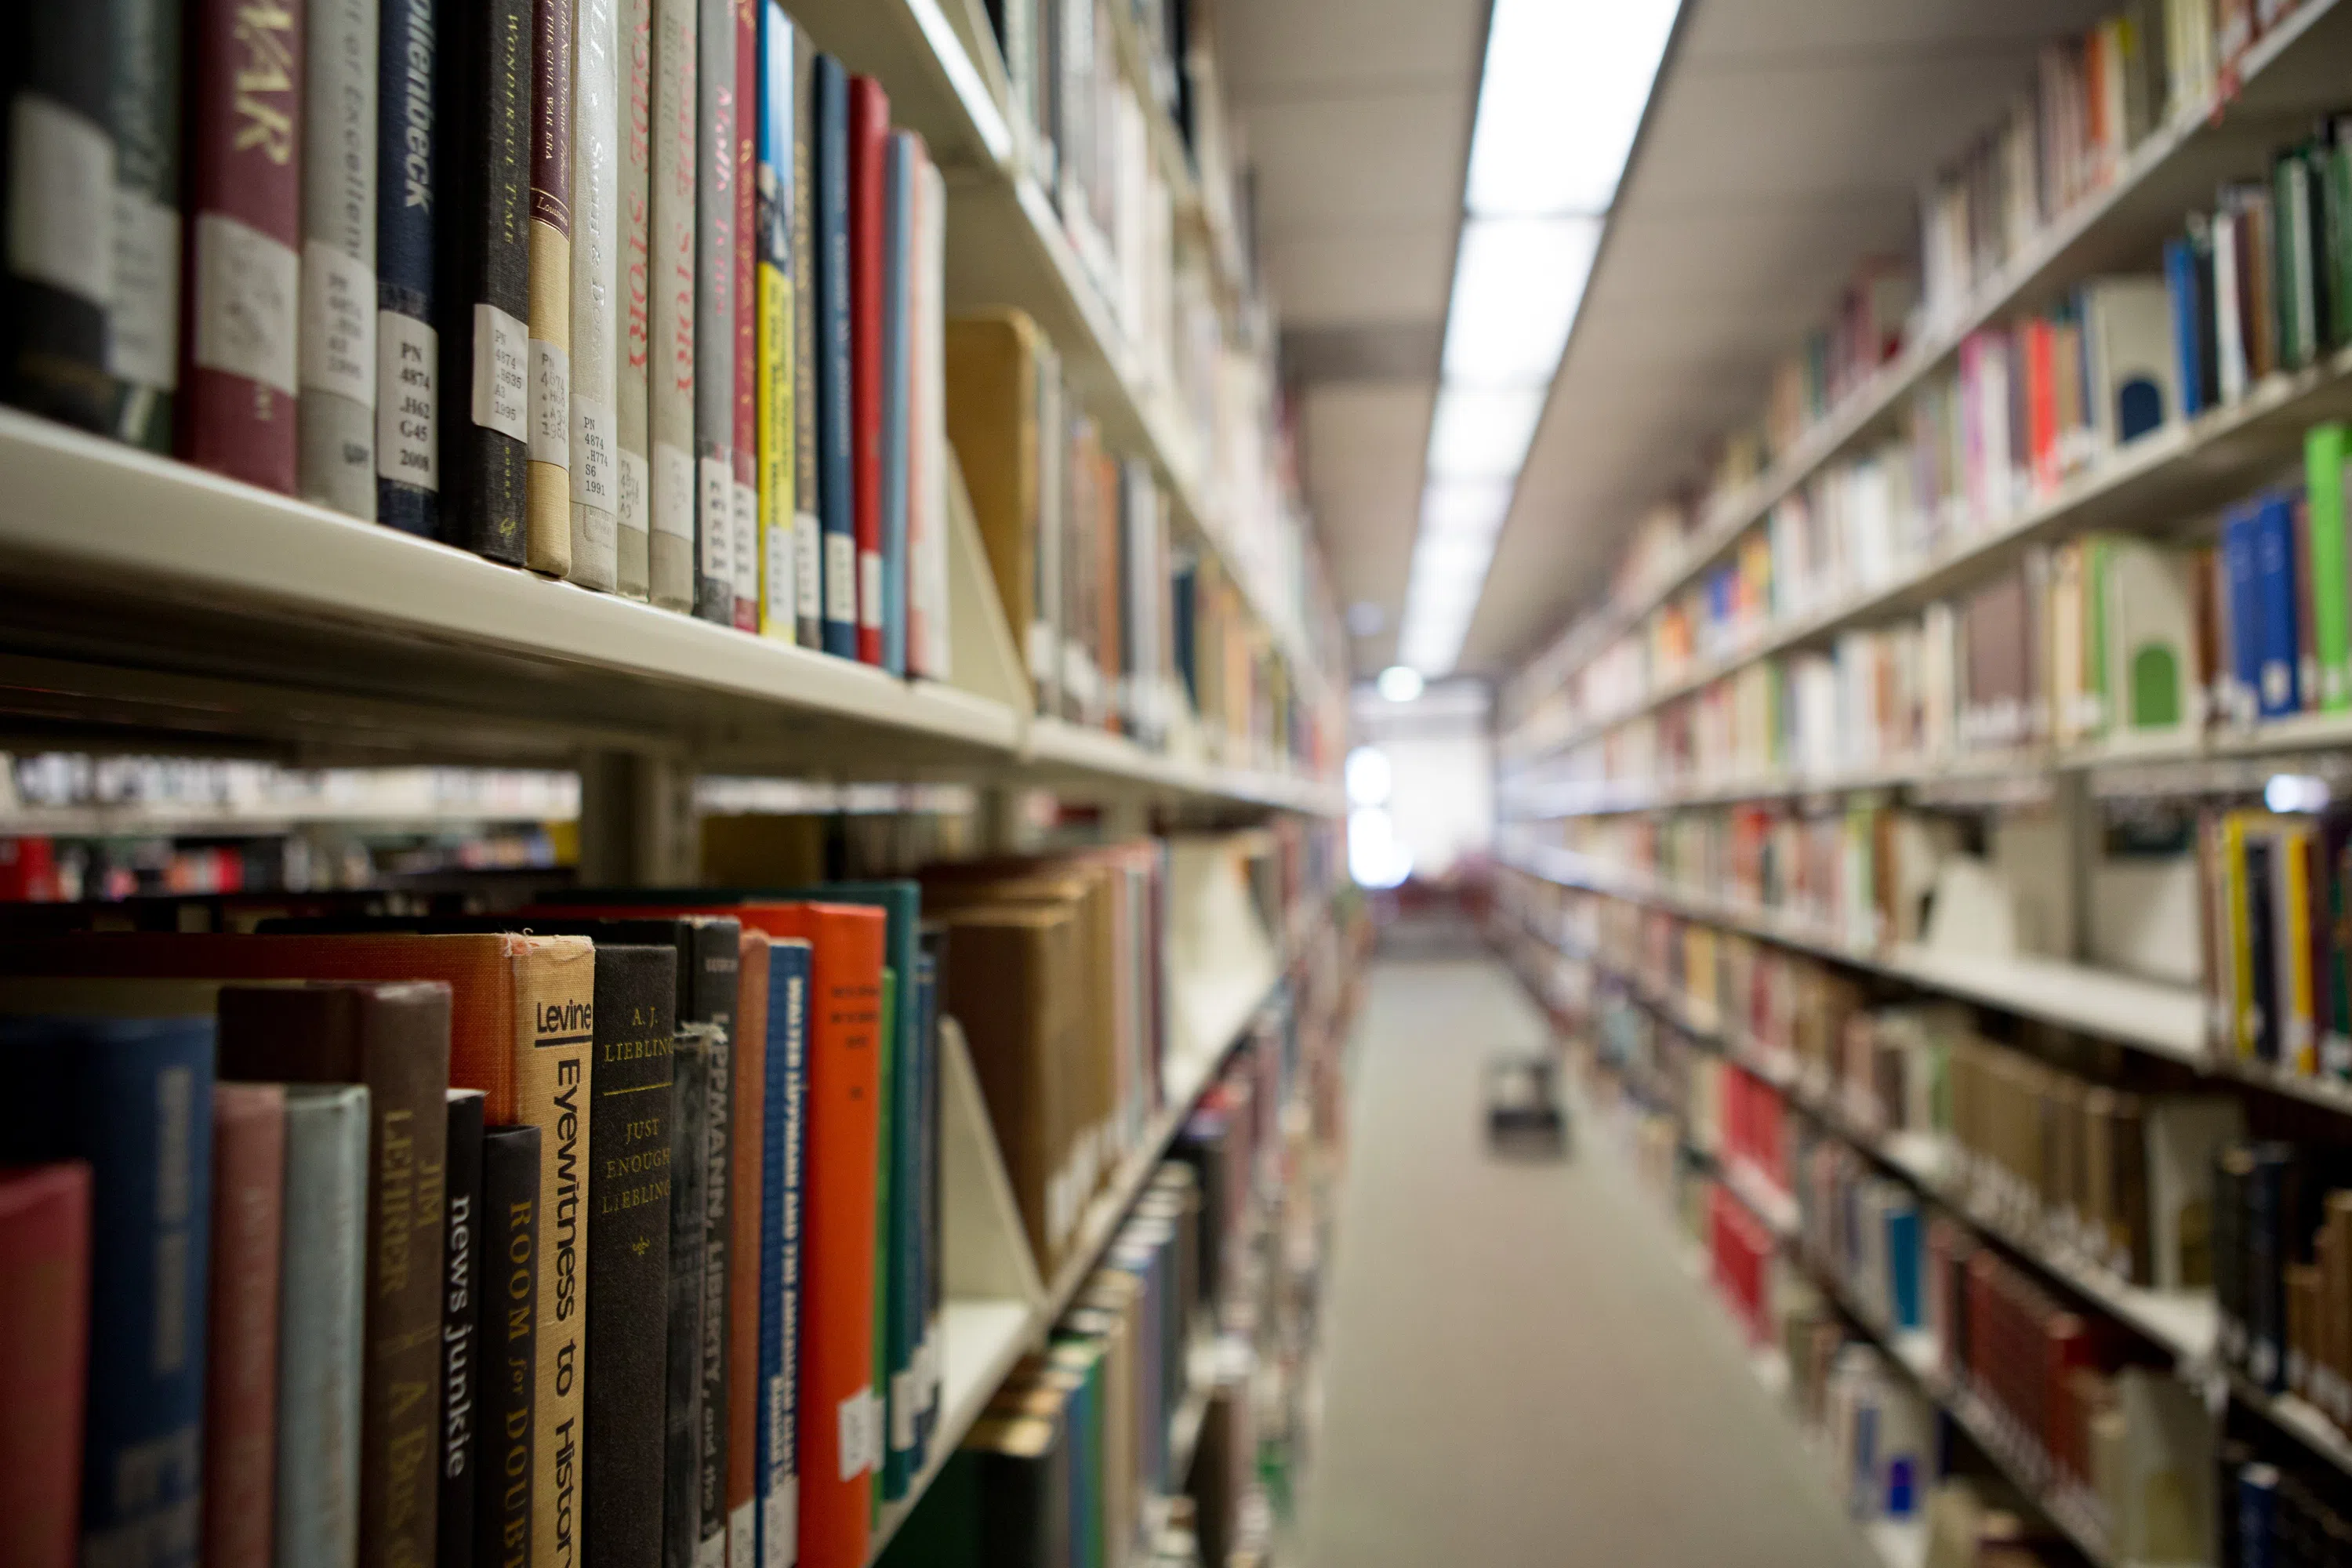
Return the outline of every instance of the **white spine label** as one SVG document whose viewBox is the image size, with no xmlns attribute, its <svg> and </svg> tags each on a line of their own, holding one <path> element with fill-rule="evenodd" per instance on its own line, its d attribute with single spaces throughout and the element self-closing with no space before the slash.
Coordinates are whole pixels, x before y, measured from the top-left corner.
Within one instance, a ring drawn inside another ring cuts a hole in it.
<svg viewBox="0 0 2352 1568">
<path fill-rule="evenodd" d="M 790 641 L 794 632 L 794 617 L 800 596 L 797 576 L 797 537 L 788 519 L 780 519 L 770 525 L 764 541 L 761 631 Z"/>
<path fill-rule="evenodd" d="M 861 552 L 858 557 L 859 581 L 859 619 L 862 628 L 877 629 L 883 626 L 883 595 L 882 559 L 878 552 Z"/>
<path fill-rule="evenodd" d="M 695 496 L 695 466 L 691 456 L 673 444 L 656 443 L 654 448 L 652 508 L 653 531 L 691 542 L 694 536 Z"/>
<path fill-rule="evenodd" d="M 756 1515 L 754 1503 L 745 1502 L 730 1511 L 727 1530 L 727 1568 L 756 1568 L 757 1560 L 755 1522 Z"/>
<path fill-rule="evenodd" d="M 650 512 L 650 467 L 645 456 L 622 448 L 617 455 L 618 503 L 616 515 L 621 527 L 644 532 L 649 531 Z"/>
<path fill-rule="evenodd" d="M 474 423 L 520 442 L 529 440 L 528 333 L 520 320 L 488 302 L 476 303 L 471 413 Z"/>
<path fill-rule="evenodd" d="M 760 1568 L 793 1568 L 797 1559 L 797 1476 L 778 1477 L 769 1495 L 761 1500 L 762 1517 L 763 1559 Z"/>
<path fill-rule="evenodd" d="M 891 1379 L 889 1401 L 892 1450 L 897 1451 L 912 1449 L 916 1440 L 915 1428 L 919 1404 L 915 1369 L 911 1366 L 895 1373 Z"/>
<path fill-rule="evenodd" d="M 597 400 L 577 395 L 571 399 L 572 437 L 578 461 L 575 468 L 573 499 L 597 510 L 610 512 L 618 510 L 613 460 L 614 422 L 610 409 Z"/>
<path fill-rule="evenodd" d="M 731 584 L 734 579 L 730 547 L 734 531 L 731 463 L 723 458 L 704 458 L 699 461 L 702 561 L 700 569 L 704 577 Z"/>
<path fill-rule="evenodd" d="M 824 598 L 826 621 L 854 624 L 856 620 L 856 553 L 853 536 L 835 531 L 824 536 Z"/>
<path fill-rule="evenodd" d="M 299 288 L 299 261 L 293 248 L 234 218 L 207 211 L 197 217 L 194 237 L 195 286 L 193 360 L 199 367 L 244 377 L 291 396 L 297 392 L 296 310 Z"/>
<path fill-rule="evenodd" d="M 795 513 L 793 533 L 795 575 L 794 579 L 796 613 L 801 618 L 814 621 L 823 617 L 822 582 L 822 528 L 814 513 Z"/>
<path fill-rule="evenodd" d="M 870 1391 L 863 1388 L 842 1401 L 838 1407 L 839 1479 L 845 1482 L 855 1479 L 868 1468 L 878 1447 L 877 1422 L 874 1409 L 876 1401 Z"/>
<path fill-rule="evenodd" d="M 728 1535 L 723 1531 L 698 1542 L 695 1551 L 695 1568 L 728 1568 Z"/>
<path fill-rule="evenodd" d="M 346 397 L 363 405 L 372 405 L 375 395 L 375 279 L 372 268 L 334 246 L 312 239 L 303 247 L 301 285 L 301 385 L 306 390 Z"/>
<path fill-rule="evenodd" d="M 107 366 L 110 374 L 135 384 L 169 391 L 176 386 L 180 279 L 180 221 L 178 213 L 133 189 L 117 188 L 114 204 L 113 301 L 109 324 Z"/>
<path fill-rule="evenodd" d="M 383 310 L 378 319 L 377 461 L 380 477 L 437 491 L 436 413 L 437 332 L 430 324 L 398 311 Z"/>
<path fill-rule="evenodd" d="M 568 468 L 570 465 L 569 355 L 565 350 L 543 340 L 531 339 L 529 345 L 530 356 L 529 442 L 529 459 Z"/>
<path fill-rule="evenodd" d="M 737 483 L 731 484 L 731 505 L 733 530 L 732 560 L 735 590 L 739 597 L 756 605 L 760 595 L 760 568 L 761 563 L 757 489 L 751 485 Z"/>
<path fill-rule="evenodd" d="M 115 184 L 115 148 L 112 137 L 98 122 L 42 95 L 19 90 L 11 106 L 7 222 L 10 270 L 106 308 L 114 298 L 111 192 Z"/>
</svg>

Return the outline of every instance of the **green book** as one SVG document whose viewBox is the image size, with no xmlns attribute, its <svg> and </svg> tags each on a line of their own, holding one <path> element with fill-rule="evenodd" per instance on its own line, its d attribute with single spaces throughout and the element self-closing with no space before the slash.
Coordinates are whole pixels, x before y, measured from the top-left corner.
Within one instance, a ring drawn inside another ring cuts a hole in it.
<svg viewBox="0 0 2352 1568">
<path fill-rule="evenodd" d="M 2094 535 L 2084 541 L 2084 690 L 2091 700 L 2083 738 L 2090 741 L 2105 734 L 2116 718 L 2110 692 L 2107 649 L 2106 583 L 2112 553 L 2108 540 Z"/>
<path fill-rule="evenodd" d="M 2323 211 L 2324 248 L 2327 258 L 2328 339 L 2331 348 L 2352 344 L 2352 116 L 2338 116 L 2328 121 L 2317 150 Z"/>
<path fill-rule="evenodd" d="M 903 1365 L 903 1348 L 896 1330 L 902 1315 L 904 1279 L 899 1256 L 908 1238 L 894 1209 L 894 1196 L 904 1192 L 904 1178 L 897 1168 L 903 1140 L 898 1124 L 904 1061 L 896 1046 L 900 1010 L 898 971 L 887 963 L 882 973 L 881 1037 L 894 1046 L 880 1060 L 879 1127 L 883 1130 L 877 1172 L 877 1276 L 874 1295 L 874 1388 L 882 1400 L 884 1420 L 881 1470 L 870 1493 L 873 1518 L 877 1523 L 882 1502 L 904 1497 L 908 1484 L 908 1449 L 897 1436 L 912 1415 L 905 1411 L 905 1382 L 893 1376 Z"/>
<path fill-rule="evenodd" d="M 2305 437 L 2306 556 L 2310 565 L 2315 651 L 2319 666 L 2320 706 L 2329 711 L 2352 707 L 2352 671 L 2347 671 L 2347 617 L 2345 500 L 2343 489 L 2347 428 L 2343 423 L 2328 422 L 2311 427 Z"/>
</svg>

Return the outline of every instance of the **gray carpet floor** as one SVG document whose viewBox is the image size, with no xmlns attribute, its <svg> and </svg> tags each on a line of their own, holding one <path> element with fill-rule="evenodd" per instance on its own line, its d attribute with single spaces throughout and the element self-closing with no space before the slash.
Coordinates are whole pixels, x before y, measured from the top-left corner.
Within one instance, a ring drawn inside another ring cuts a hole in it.
<svg viewBox="0 0 2352 1568">
<path fill-rule="evenodd" d="M 1877 1561 L 1833 1502 L 1822 1468 L 1751 1373 L 1729 1321 L 1682 1266 L 1664 1208 L 1625 1170 L 1599 1128 L 1580 1124 L 1575 1158 L 1562 1164 L 1495 1159 L 1483 1140 L 1481 1072 L 1490 1053 L 1536 1046 L 1544 1027 L 1507 970 L 1489 959 L 1385 961 L 1376 969 L 1359 1037 L 1350 1144 L 1329 1286 L 1321 1429 L 1301 1500 L 1299 1546 L 1305 1568 L 1873 1568 Z"/>
</svg>

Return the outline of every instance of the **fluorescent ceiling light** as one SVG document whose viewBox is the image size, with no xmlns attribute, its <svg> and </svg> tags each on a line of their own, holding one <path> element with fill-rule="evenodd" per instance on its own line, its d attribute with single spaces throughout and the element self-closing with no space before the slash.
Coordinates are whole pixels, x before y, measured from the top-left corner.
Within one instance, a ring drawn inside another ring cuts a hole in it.
<svg viewBox="0 0 2352 1568">
<path fill-rule="evenodd" d="M 1517 473 L 1530 445 L 1549 388 L 1540 385 L 1503 389 L 1470 388 L 1449 385 L 1441 387 L 1433 420 L 1427 466 L 1432 479 L 1509 479 Z"/>
<path fill-rule="evenodd" d="M 1596 217 L 1469 218 L 1464 226 L 1457 253 L 1443 358 L 1443 373 L 1448 382 L 1496 386 L 1548 383 L 1558 365 L 1589 276 L 1601 226 Z"/>
<path fill-rule="evenodd" d="M 1425 531 L 1415 546 L 1412 566 L 1412 580 L 1417 585 L 1425 574 L 1437 581 L 1459 582 L 1475 588 L 1482 584 L 1494 552 L 1493 540 L 1461 536 L 1437 536 Z"/>
<path fill-rule="evenodd" d="M 1382 697 L 1391 702 L 1402 704 L 1415 701 L 1422 694 L 1425 685 L 1419 671 L 1402 665 L 1392 665 L 1382 671 L 1377 681 L 1378 689 Z M 1373 805 L 1381 804 L 1377 800 L 1368 800 L 1359 804 Z"/>
<path fill-rule="evenodd" d="M 1459 535 L 1491 538 L 1500 531 L 1512 500 L 1513 483 L 1507 478 L 1444 479 L 1431 483 L 1424 489 L 1419 522 L 1422 537 Z"/>
<path fill-rule="evenodd" d="M 1465 205 L 1473 216 L 1523 216 L 1601 213 L 1613 199 L 1678 8 L 1678 0 L 1495 0 L 1484 64 L 1469 163 Z"/>
</svg>

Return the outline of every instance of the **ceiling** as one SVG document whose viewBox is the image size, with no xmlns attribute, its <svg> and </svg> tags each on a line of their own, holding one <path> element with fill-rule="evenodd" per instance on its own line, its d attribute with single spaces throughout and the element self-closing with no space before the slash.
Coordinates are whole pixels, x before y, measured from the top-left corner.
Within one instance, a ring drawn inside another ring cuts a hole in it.
<svg viewBox="0 0 2352 1568">
<path fill-rule="evenodd" d="M 1991 123 L 2030 76 L 2034 48 L 2113 7 L 2100 0 L 1686 0 L 1463 654 L 1462 669 L 1503 669 L 1598 596 L 1629 530 L 1647 508 L 1696 481 L 1711 441 L 1759 413 L 1773 365 L 1827 314 L 1857 258 L 1912 249 L 1918 183 Z M 1305 481 L 1340 604 L 1379 605 L 1381 629 L 1351 638 L 1360 673 L 1391 663 L 1411 555 L 1488 0 L 1228 0 L 1216 17 L 1224 73 L 1255 177 L 1260 253 L 1296 395 Z"/>
</svg>

